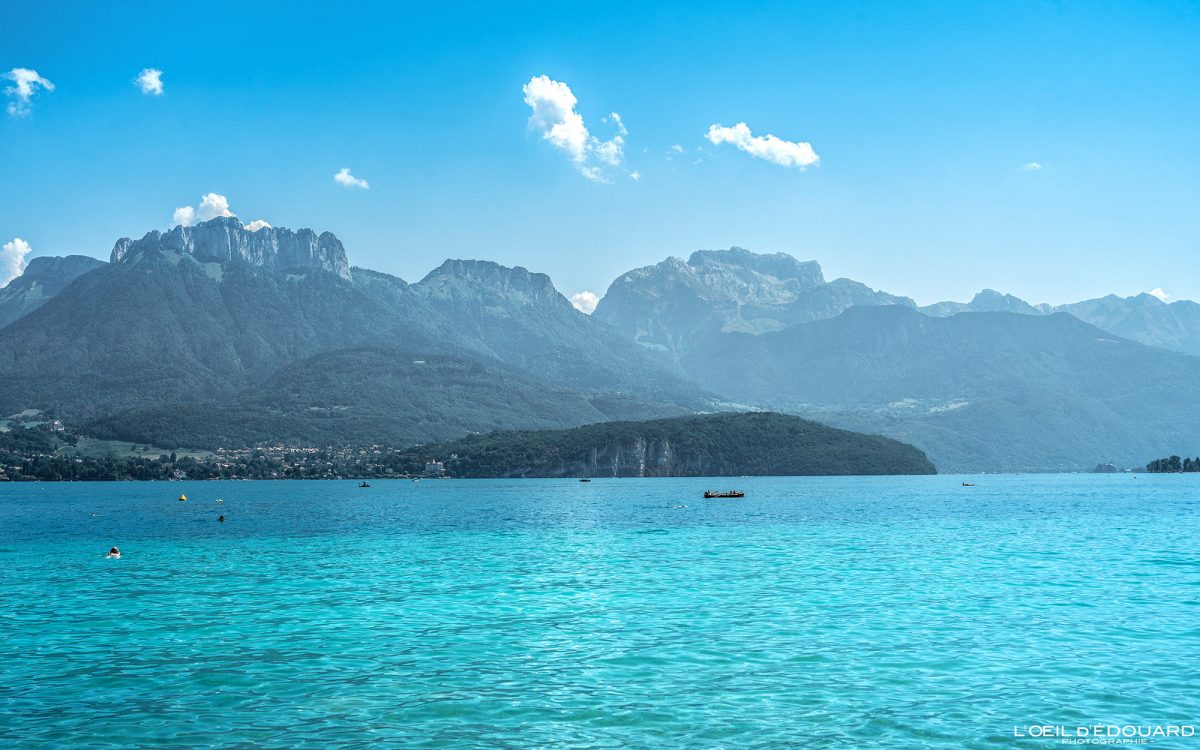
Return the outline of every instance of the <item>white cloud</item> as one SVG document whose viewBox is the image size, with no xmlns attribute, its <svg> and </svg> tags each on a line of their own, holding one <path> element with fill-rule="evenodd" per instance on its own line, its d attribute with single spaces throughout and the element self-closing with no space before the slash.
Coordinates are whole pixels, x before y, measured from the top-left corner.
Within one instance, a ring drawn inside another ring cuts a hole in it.
<svg viewBox="0 0 1200 750">
<path fill-rule="evenodd" d="M 532 77 L 523 87 L 525 103 L 532 108 L 530 123 L 542 132 L 542 137 L 556 147 L 566 152 L 577 164 L 586 161 L 587 142 L 590 136 L 581 115 L 574 111 L 577 100 L 567 84 L 552 80 L 546 75 Z"/>
<path fill-rule="evenodd" d="M 23 68 L 14 68 L 0 76 L 14 83 L 4 89 L 5 94 L 13 99 L 7 106 L 8 114 L 14 116 L 26 116 L 31 110 L 31 99 L 39 88 L 52 93 L 55 89 L 54 84 L 40 75 L 34 70 Z"/>
<path fill-rule="evenodd" d="M 1043 165 L 1035 161 L 1031 161 L 1021 166 L 1021 171 L 1039 171 L 1043 169 Z"/>
<path fill-rule="evenodd" d="M 340 185 L 351 188 L 369 189 L 369 184 L 367 180 L 354 177 L 348 167 L 343 167 L 338 173 L 334 175 L 334 181 Z"/>
<path fill-rule="evenodd" d="M 595 166 L 582 166 L 579 171 L 586 178 L 595 182 L 608 183 L 609 181 L 601 167 Z"/>
<path fill-rule="evenodd" d="M 177 208 L 173 213 L 172 222 L 172 226 L 190 226 L 195 220 L 195 209 L 189 205 Z"/>
<path fill-rule="evenodd" d="M 1150 295 L 1157 298 L 1162 301 L 1166 301 L 1170 295 L 1164 292 L 1163 288 L 1156 288 L 1146 292 Z"/>
<path fill-rule="evenodd" d="M 249 231 L 254 232 L 264 228 L 273 228 L 270 224 L 264 220 L 259 219 L 250 222 L 250 223 L 243 225 L 243 228 Z"/>
<path fill-rule="evenodd" d="M 570 297 L 570 301 L 573 307 L 583 313 L 589 315 L 593 313 L 599 301 L 599 297 L 593 292 L 585 290 L 575 293 Z"/>
<path fill-rule="evenodd" d="M 214 193 L 210 193 L 203 195 L 198 207 L 185 206 L 176 208 L 172 218 L 173 226 L 189 226 L 198 221 L 206 221 L 219 217 L 232 217 L 236 215 L 230 210 L 228 199 L 224 196 Z"/>
<path fill-rule="evenodd" d="M 29 243 L 19 238 L 15 238 L 9 242 L 5 243 L 0 250 L 0 287 L 4 286 L 22 274 L 26 266 L 26 258 L 31 250 Z"/>
<path fill-rule="evenodd" d="M 163 84 L 161 79 L 162 71 L 154 68 L 145 68 L 139 73 L 134 82 L 140 89 L 143 94 L 158 96 L 162 95 L 163 91 Z"/>
<path fill-rule="evenodd" d="M 624 163 L 624 144 L 628 131 L 620 115 L 614 111 L 601 120 L 617 131 L 613 137 L 603 141 L 591 134 L 584 122 L 582 115 L 575 110 L 577 99 L 567 84 L 542 75 L 533 77 L 523 87 L 524 101 L 531 109 L 530 126 L 538 130 L 544 140 L 567 155 L 578 170 L 588 179 L 599 182 L 608 182 L 604 166 L 616 167 Z"/>
<path fill-rule="evenodd" d="M 683 153 L 685 149 L 682 145 L 678 144 L 673 144 L 670 146 L 670 150 L 675 153 Z"/>
<path fill-rule="evenodd" d="M 232 217 L 236 215 L 229 210 L 229 203 L 226 197 L 215 193 L 208 193 L 202 197 L 201 201 L 197 209 L 197 216 L 202 221 L 207 221 L 219 217 Z"/>
<path fill-rule="evenodd" d="M 754 136 L 746 123 L 740 122 L 730 128 L 715 123 L 710 127 L 705 137 L 715 145 L 727 143 L 750 155 L 784 167 L 796 167 L 802 171 L 819 163 L 819 157 L 809 143 L 788 141 L 769 134 L 765 136 Z"/>
<path fill-rule="evenodd" d="M 623 136 L 617 135 L 612 140 L 601 142 L 597 141 L 594 150 L 595 155 L 598 160 L 606 165 L 615 166 L 619 165 L 624 161 L 623 146 Z"/>
<path fill-rule="evenodd" d="M 635 181 L 641 181 L 641 176 L 640 171 L 634 170 L 629 173 L 629 177 Z"/>
</svg>

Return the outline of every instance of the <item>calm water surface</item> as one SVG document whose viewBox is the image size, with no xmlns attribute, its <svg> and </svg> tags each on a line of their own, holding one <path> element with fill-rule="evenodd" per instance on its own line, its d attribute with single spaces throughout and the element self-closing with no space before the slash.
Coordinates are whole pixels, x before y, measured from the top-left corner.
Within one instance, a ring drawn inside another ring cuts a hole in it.
<svg viewBox="0 0 1200 750">
<path fill-rule="evenodd" d="M 351 482 L 0 484 L 0 747 L 190 747 L 349 748 L 699 747 L 1051 747 L 1054 740 L 1013 739 L 1014 724 L 1200 723 L 1200 476 L 986 476 L 964 489 L 960 477 L 681 480 L 379 481 L 366 490 Z M 699 495 L 707 486 L 747 490 L 745 500 L 704 501 Z M 1152 742 L 1152 747 L 1200 747 L 1194 739 Z M 125 553 L 119 562 L 102 559 L 112 544 Z"/>
</svg>

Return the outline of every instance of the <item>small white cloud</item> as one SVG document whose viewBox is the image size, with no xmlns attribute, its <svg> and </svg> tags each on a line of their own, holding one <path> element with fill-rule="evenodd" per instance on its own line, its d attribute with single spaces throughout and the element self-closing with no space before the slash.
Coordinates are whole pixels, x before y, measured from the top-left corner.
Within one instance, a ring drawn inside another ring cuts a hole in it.
<svg viewBox="0 0 1200 750">
<path fill-rule="evenodd" d="M 769 134 L 765 136 L 754 136 L 745 122 L 739 122 L 735 126 L 727 127 L 717 124 L 711 125 L 705 137 L 715 145 L 728 143 L 756 158 L 762 159 L 781 166 L 798 168 L 802 171 L 819 163 L 819 157 L 809 143 L 788 141 Z"/>
<path fill-rule="evenodd" d="M 1043 169 L 1043 165 L 1037 162 L 1032 161 L 1025 164 L 1020 167 L 1021 171 L 1031 172 L 1034 171 L 1039 171 Z"/>
<path fill-rule="evenodd" d="M 236 215 L 230 211 L 228 199 L 224 196 L 213 193 L 208 193 L 202 197 L 201 201 L 197 209 L 197 216 L 202 221 L 207 221 L 219 217 L 232 217 Z"/>
<path fill-rule="evenodd" d="M 585 166 L 580 168 L 580 173 L 586 178 L 594 182 L 603 183 L 608 183 L 609 181 L 601 167 L 595 166 Z"/>
<path fill-rule="evenodd" d="M 629 173 L 629 177 L 635 181 L 640 181 L 642 176 L 638 170 L 634 170 Z"/>
<path fill-rule="evenodd" d="M 670 147 L 670 151 L 677 153 L 683 153 L 685 149 L 682 145 L 678 144 L 672 144 Z"/>
<path fill-rule="evenodd" d="M 243 228 L 249 231 L 254 232 L 264 228 L 273 228 L 270 224 L 264 220 L 259 219 L 250 222 L 250 223 L 243 225 Z"/>
<path fill-rule="evenodd" d="M 1161 288 L 1156 288 L 1146 292 L 1150 295 L 1159 299 L 1160 300 L 1165 302 L 1170 296 Z"/>
<path fill-rule="evenodd" d="M 26 267 L 26 259 L 32 250 L 29 243 L 19 238 L 15 238 L 9 242 L 5 243 L 0 250 L 0 287 L 6 286 L 9 282 L 21 275 Z"/>
<path fill-rule="evenodd" d="M 224 196 L 214 193 L 210 193 L 203 195 L 198 207 L 185 206 L 177 208 L 173 211 L 172 226 L 190 226 L 197 221 L 206 221 L 219 217 L 232 217 L 236 215 L 230 210 L 228 199 Z"/>
<path fill-rule="evenodd" d="M 55 90 L 54 84 L 31 69 L 21 68 L 14 68 L 8 72 L 1 75 L 2 77 L 14 83 L 4 89 L 5 94 L 12 99 L 7 106 L 7 113 L 12 116 L 27 116 L 31 110 L 31 99 L 39 88 L 46 91 L 51 92 Z"/>
<path fill-rule="evenodd" d="M 602 121 L 615 127 L 619 136 L 623 136 L 628 135 L 628 131 L 618 113 L 614 112 L 607 117 L 601 119 Z"/>
<path fill-rule="evenodd" d="M 593 313 L 599 301 L 599 296 L 590 291 L 585 290 L 575 293 L 570 297 L 570 301 L 573 307 L 583 313 L 589 315 Z"/>
<path fill-rule="evenodd" d="M 620 115 L 614 112 L 601 119 L 617 132 L 613 137 L 603 141 L 591 134 L 582 117 L 575 109 L 577 99 L 567 84 L 542 75 L 533 77 L 523 87 L 524 101 L 531 109 L 530 126 L 538 130 L 546 141 L 569 157 L 577 169 L 588 179 L 599 182 L 609 182 L 603 166 L 617 167 L 624 162 L 624 144 L 628 131 Z"/>
<path fill-rule="evenodd" d="M 369 184 L 367 180 L 354 177 L 348 167 L 344 167 L 338 173 L 334 175 L 334 181 L 340 185 L 351 188 L 369 189 Z"/>
<path fill-rule="evenodd" d="M 598 161 L 610 166 L 616 166 L 621 164 L 624 158 L 623 151 L 623 136 L 617 135 L 612 139 L 602 142 L 597 141 L 593 150 Z"/>
<path fill-rule="evenodd" d="M 144 68 L 135 79 L 134 82 L 140 89 L 143 94 L 158 96 L 163 95 L 162 71 L 154 68 Z"/>
<path fill-rule="evenodd" d="M 190 206 L 185 206 L 174 209 L 172 221 L 172 226 L 190 226 L 195 220 L 195 209 Z"/>
</svg>

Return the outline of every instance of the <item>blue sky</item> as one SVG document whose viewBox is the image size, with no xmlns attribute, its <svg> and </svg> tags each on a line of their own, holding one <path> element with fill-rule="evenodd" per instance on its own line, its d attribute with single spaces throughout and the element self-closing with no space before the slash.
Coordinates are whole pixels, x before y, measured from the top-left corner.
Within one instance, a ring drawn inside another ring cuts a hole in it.
<svg viewBox="0 0 1200 750">
<path fill-rule="evenodd" d="M 216 192 L 243 220 L 334 231 L 355 263 L 417 280 L 447 257 L 485 258 L 549 273 L 563 293 L 604 289 L 619 272 L 698 249 L 740 246 L 819 260 L 830 278 L 844 275 L 923 302 L 967 298 L 984 286 L 1051 303 L 1162 288 L 1174 299 L 1200 297 L 1200 7 L 1189 3 L 890 3 L 469 4 L 329 3 L 88 4 L 6 1 L 0 70 L 32 69 L 55 86 L 32 94 L 26 114 L 0 114 L 0 242 L 22 237 L 37 255 L 80 253 L 106 257 L 115 239 L 170 227 L 174 210 Z M 542 75 L 568 86 L 589 136 L 582 165 L 544 136 L 521 87 Z M 705 137 L 711 126 L 745 122 L 753 134 L 809 145 L 820 161 L 805 168 L 782 165 Z M 145 67 L 162 70 L 163 95 L 143 94 L 133 80 Z M 620 133 L 613 112 L 626 129 L 617 164 L 605 163 L 598 149 Z M 333 176 L 345 166 L 370 189 L 339 185 Z M 587 179 L 593 167 L 608 181 Z"/>
</svg>

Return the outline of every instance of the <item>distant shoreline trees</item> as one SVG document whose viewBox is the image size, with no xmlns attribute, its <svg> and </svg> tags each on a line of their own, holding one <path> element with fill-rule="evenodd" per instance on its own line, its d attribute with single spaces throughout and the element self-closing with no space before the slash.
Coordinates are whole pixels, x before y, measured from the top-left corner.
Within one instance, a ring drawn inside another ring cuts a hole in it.
<svg viewBox="0 0 1200 750">
<path fill-rule="evenodd" d="M 1144 469 L 1149 473 L 1185 473 L 1200 472 L 1200 457 L 1194 458 L 1182 458 L 1176 454 L 1169 457 L 1156 459 L 1148 463 Z"/>
</svg>

